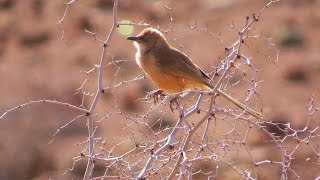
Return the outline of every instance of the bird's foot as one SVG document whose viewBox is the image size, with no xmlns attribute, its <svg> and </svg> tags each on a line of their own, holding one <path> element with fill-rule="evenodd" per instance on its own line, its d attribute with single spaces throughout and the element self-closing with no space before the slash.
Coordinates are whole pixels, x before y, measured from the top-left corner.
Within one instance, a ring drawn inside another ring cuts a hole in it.
<svg viewBox="0 0 320 180">
<path fill-rule="evenodd" d="M 178 109 L 179 105 L 179 103 L 177 99 L 178 99 L 178 96 L 174 96 L 170 101 L 169 105 L 172 112 L 175 110 L 173 109 Z"/>
<path fill-rule="evenodd" d="M 155 105 L 156 103 L 160 100 L 158 99 L 163 100 L 166 95 L 164 94 L 163 90 L 159 89 L 157 90 L 155 90 L 147 93 L 146 98 L 146 99 L 153 98 L 154 102 Z"/>
</svg>

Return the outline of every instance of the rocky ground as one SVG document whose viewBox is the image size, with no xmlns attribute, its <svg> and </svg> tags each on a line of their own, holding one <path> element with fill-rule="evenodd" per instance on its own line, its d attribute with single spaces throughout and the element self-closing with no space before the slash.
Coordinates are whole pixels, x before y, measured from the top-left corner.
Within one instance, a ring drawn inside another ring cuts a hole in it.
<svg viewBox="0 0 320 180">
<path fill-rule="evenodd" d="M 83 96 L 74 93 L 86 78 L 85 72 L 98 64 L 101 52 L 101 44 L 83 30 L 87 29 L 96 33 L 98 38 L 105 39 L 112 24 L 112 1 L 104 0 L 79 1 L 70 8 L 63 24 L 57 24 L 65 11 L 64 1 L 60 0 L 51 1 L 33 0 L 26 1 L 12 0 L 0 0 L 0 7 L 0 112 L 27 101 L 46 98 L 53 99 L 80 105 Z M 258 79 L 263 80 L 258 89 L 263 105 L 263 110 L 269 120 L 280 122 L 289 122 L 296 128 L 304 127 L 307 117 L 308 98 L 314 93 L 317 100 L 320 96 L 317 93 L 320 87 L 320 0 L 282 0 L 264 11 L 261 18 L 252 31 L 252 35 L 261 35 L 272 38 L 272 42 L 276 44 L 276 49 L 261 38 L 247 42 L 248 56 L 254 56 L 253 63 L 261 72 Z M 76 144 L 84 141 L 87 135 L 86 122 L 77 122 L 67 127 L 54 138 L 53 135 L 59 127 L 72 119 L 76 113 L 59 107 L 38 105 L 26 108 L 10 115 L 0 121 L 0 179 L 47 179 L 51 177 L 59 179 L 81 179 L 85 168 L 85 161 L 77 163 L 74 171 L 61 175 L 67 168 L 72 167 L 72 157 L 78 155 L 82 146 Z M 265 1 L 249 0 L 214 0 L 164 1 L 173 10 L 169 10 L 163 6 L 163 1 L 137 0 L 120 0 L 118 21 L 146 22 L 167 29 L 172 25 L 173 31 L 166 35 L 169 39 L 169 43 L 186 53 L 206 72 L 212 71 L 211 65 L 218 65 L 220 59 L 224 58 L 224 45 L 230 45 L 238 36 L 237 31 L 229 26 L 233 24 L 239 28 L 243 26 L 246 17 L 258 12 L 264 5 Z M 127 60 L 123 63 L 119 63 L 120 68 L 117 79 L 130 79 L 142 74 L 134 62 L 134 46 L 124 38 L 128 35 L 121 34 L 119 30 L 114 35 L 108 51 L 108 60 Z M 145 79 L 120 90 L 124 95 L 118 98 L 121 108 L 134 112 L 142 108 L 135 100 L 144 96 L 144 91 L 154 89 L 149 80 Z M 313 179 L 319 175 L 319 162 L 311 165 L 306 162 L 304 156 L 298 153 L 295 161 L 298 173 L 305 179 Z M 107 84 L 112 82 L 117 69 L 113 66 L 107 68 L 105 75 Z M 90 93 L 95 91 L 95 74 L 92 74 L 86 90 Z M 236 95 L 244 95 L 245 87 L 239 86 L 230 92 Z M 98 111 L 105 112 L 104 104 L 108 104 L 109 96 L 107 92 Z M 261 175 L 261 179 L 274 179 L 267 174 L 275 170 L 271 168 Z M 144 27 L 134 27 L 132 34 L 138 34 Z M 279 52 L 279 63 L 274 63 L 277 49 Z M 100 131 L 108 131 L 107 125 L 102 125 Z M 92 98 L 88 98 L 83 105 L 88 106 Z M 207 32 L 205 28 L 214 34 L 214 38 Z M 170 23 L 170 15 L 174 19 Z M 260 141 L 253 138 L 252 142 Z"/>
</svg>

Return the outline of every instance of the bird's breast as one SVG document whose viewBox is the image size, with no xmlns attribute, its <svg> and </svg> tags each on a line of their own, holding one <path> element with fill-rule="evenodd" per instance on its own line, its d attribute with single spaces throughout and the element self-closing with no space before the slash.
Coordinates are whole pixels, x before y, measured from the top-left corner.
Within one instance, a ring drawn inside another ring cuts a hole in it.
<svg viewBox="0 0 320 180">
<path fill-rule="evenodd" d="M 166 66 L 170 66 L 167 64 L 160 64 L 164 62 L 161 62 L 152 55 L 137 55 L 137 60 L 136 58 L 137 63 L 149 77 L 154 83 L 157 87 L 163 90 L 168 93 L 175 93 L 185 91 L 185 90 L 194 88 L 203 89 L 204 86 L 203 83 L 200 83 L 188 78 L 184 78 L 180 76 L 174 75 L 176 73 L 167 73 L 163 72 L 163 70 Z"/>
<path fill-rule="evenodd" d="M 138 65 L 142 68 L 145 73 L 149 75 L 152 79 L 159 74 L 161 74 L 161 69 L 160 71 L 159 63 L 158 63 L 156 58 L 152 55 L 145 55 L 141 56 L 141 54 L 137 54 L 139 55 L 136 55 L 136 60 Z"/>
<path fill-rule="evenodd" d="M 139 51 L 135 54 L 135 59 L 138 66 L 143 69 L 141 63 L 141 55 Z"/>
</svg>

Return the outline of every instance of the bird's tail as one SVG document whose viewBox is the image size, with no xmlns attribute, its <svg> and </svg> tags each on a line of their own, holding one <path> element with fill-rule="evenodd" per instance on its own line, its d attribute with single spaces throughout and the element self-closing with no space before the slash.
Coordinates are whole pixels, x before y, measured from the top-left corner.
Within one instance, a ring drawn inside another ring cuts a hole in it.
<svg viewBox="0 0 320 180">
<path fill-rule="evenodd" d="M 261 113 L 257 111 L 252 109 L 246 105 L 245 105 L 236 99 L 219 89 L 217 89 L 217 93 L 229 101 L 233 103 L 233 104 L 246 111 L 253 116 L 259 119 L 264 119 L 264 115 Z M 207 87 L 206 90 L 213 90 L 214 88 L 214 86 L 206 82 L 207 83 L 205 83 Z"/>
</svg>

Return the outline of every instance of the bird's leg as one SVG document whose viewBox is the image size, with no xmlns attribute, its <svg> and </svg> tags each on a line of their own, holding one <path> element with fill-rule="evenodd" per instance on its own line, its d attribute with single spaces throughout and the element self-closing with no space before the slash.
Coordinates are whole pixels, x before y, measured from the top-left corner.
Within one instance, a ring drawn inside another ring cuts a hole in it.
<svg viewBox="0 0 320 180">
<path fill-rule="evenodd" d="M 162 101 L 166 95 L 162 92 L 164 91 L 160 89 L 157 90 L 155 90 L 147 93 L 146 97 L 147 99 L 152 98 L 153 98 L 154 102 L 154 104 L 156 104 L 160 98 Z"/>
<path fill-rule="evenodd" d="M 172 112 L 174 111 L 174 105 L 175 105 L 177 109 L 179 105 L 179 104 L 178 100 L 177 102 L 179 95 L 176 95 L 172 97 L 171 98 L 169 102 L 169 105 Z"/>
</svg>

